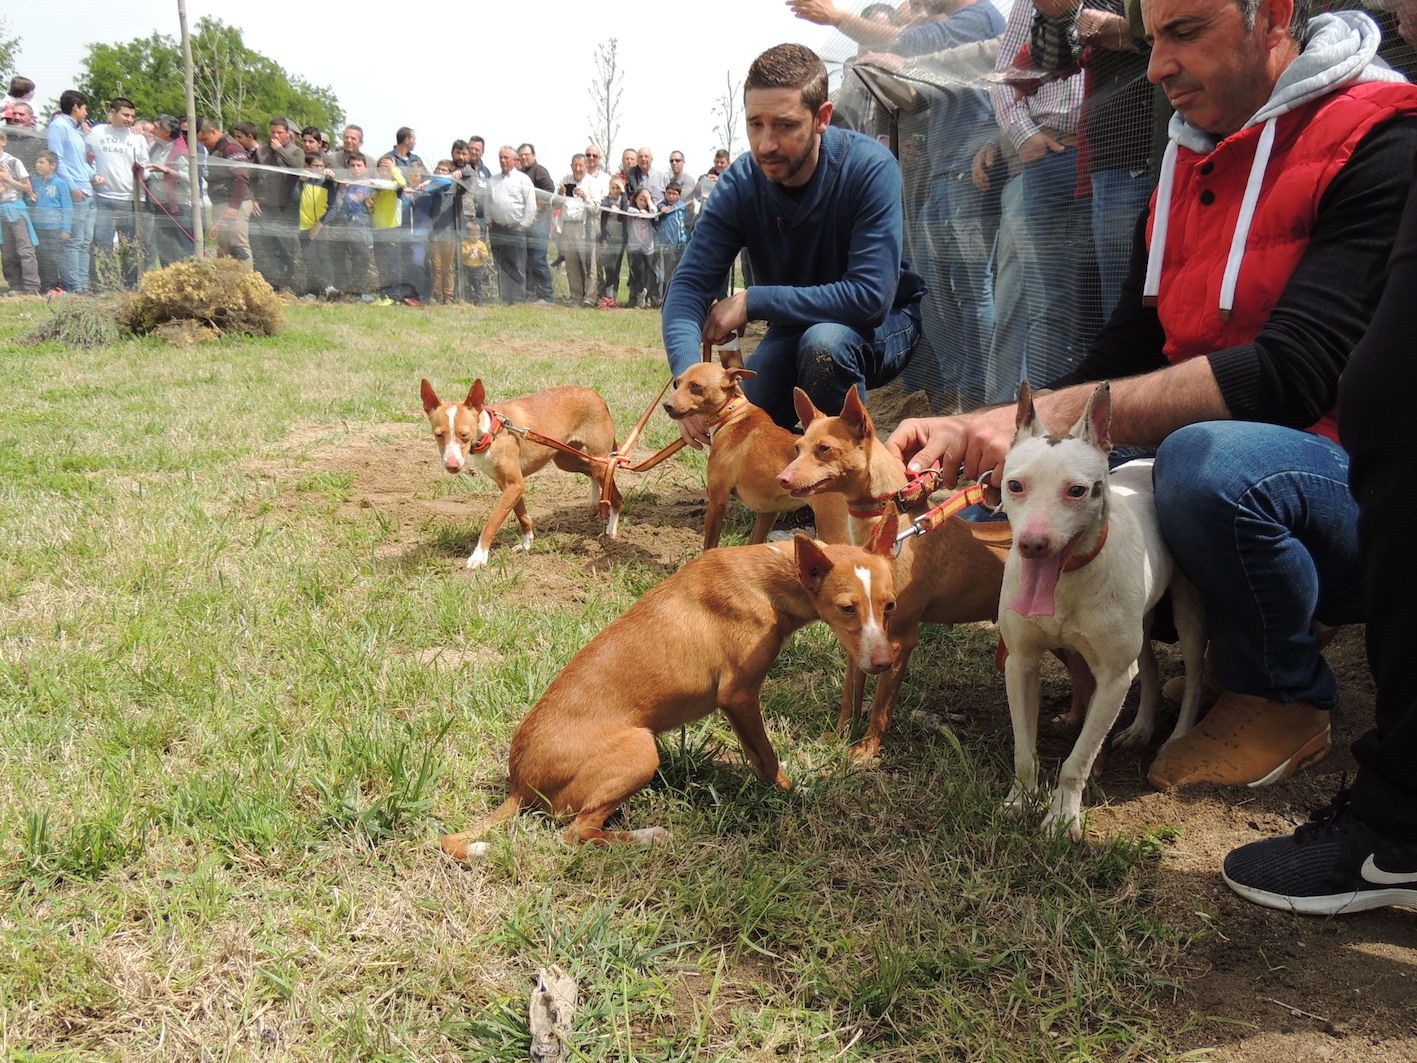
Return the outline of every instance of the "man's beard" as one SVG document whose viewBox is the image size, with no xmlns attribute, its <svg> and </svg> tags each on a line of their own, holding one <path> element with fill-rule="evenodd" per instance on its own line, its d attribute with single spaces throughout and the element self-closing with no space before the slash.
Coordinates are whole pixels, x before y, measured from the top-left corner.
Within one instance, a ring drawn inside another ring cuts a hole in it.
<svg viewBox="0 0 1417 1063">
<path fill-rule="evenodd" d="M 819 135 L 813 137 L 801 156 L 795 159 L 783 156 L 773 156 L 767 161 L 775 163 L 788 163 L 788 172 L 781 178 L 769 178 L 770 182 L 785 185 L 797 176 L 811 158 L 820 140 Z M 761 169 L 763 165 L 763 159 L 757 159 Z"/>
</svg>

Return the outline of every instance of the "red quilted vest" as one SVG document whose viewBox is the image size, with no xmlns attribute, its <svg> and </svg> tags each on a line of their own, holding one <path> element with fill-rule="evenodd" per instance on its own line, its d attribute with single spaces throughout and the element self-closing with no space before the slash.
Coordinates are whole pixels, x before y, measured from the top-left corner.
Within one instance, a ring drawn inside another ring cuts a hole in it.
<svg viewBox="0 0 1417 1063">
<path fill-rule="evenodd" d="M 1227 316 L 1220 311 L 1222 280 L 1263 125 L 1251 126 L 1224 139 L 1206 156 L 1184 147 L 1178 149 L 1157 308 L 1166 339 L 1164 354 L 1173 363 L 1253 341 L 1267 321 L 1306 248 L 1324 191 L 1371 129 L 1396 115 L 1417 112 L 1417 85 L 1375 82 L 1347 86 L 1301 106 L 1277 119 L 1273 144 L 1245 247 L 1231 312 Z M 1308 430 L 1337 441 L 1336 424 L 1332 410 Z M 1153 227 L 1148 226 L 1147 241 L 1150 249 Z M 1154 224 L 1156 197 L 1151 207 Z"/>
</svg>

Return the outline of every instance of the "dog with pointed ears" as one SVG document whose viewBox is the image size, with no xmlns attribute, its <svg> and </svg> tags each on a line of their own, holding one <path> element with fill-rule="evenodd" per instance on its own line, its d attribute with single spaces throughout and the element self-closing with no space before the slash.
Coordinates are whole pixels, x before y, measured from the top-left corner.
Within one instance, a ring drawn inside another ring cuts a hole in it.
<svg viewBox="0 0 1417 1063">
<path fill-rule="evenodd" d="M 525 504 L 525 479 L 551 462 L 565 471 L 584 473 L 590 478 L 590 502 L 598 510 L 600 487 L 591 462 L 526 439 L 519 430 L 528 428 L 566 443 L 590 455 L 606 456 L 616 448 L 614 423 L 603 397 L 589 388 L 571 386 L 555 387 L 504 402 L 493 408 L 487 404 L 483 382 L 476 379 L 462 402 L 442 402 L 427 379 L 421 380 L 421 398 L 443 466 L 449 474 L 482 472 L 492 478 L 501 491 L 466 567 L 477 570 L 487 565 L 492 542 L 509 514 L 515 512 L 522 534 L 517 550 L 530 551 L 535 531 Z M 615 538 L 623 499 L 612 481 L 606 537 Z"/>
<path fill-rule="evenodd" d="M 797 499 L 779 483 L 779 473 L 794 456 L 795 435 L 777 425 L 768 414 L 743 396 L 739 382 L 756 374 L 743 366 L 739 352 L 725 350 L 720 353 L 722 365 L 707 359 L 686 369 L 673 381 L 673 390 L 663 407 L 670 418 L 678 421 L 695 414 L 705 418 L 711 438 L 708 466 L 708 483 L 703 550 L 718 546 L 729 498 L 734 497 L 757 515 L 749 543 L 763 543 L 780 513 L 799 509 L 805 502 L 813 512 L 817 538 L 830 543 L 846 542 L 846 502 L 839 493 L 823 493 Z"/>
<path fill-rule="evenodd" d="M 1084 659 L 1096 681 L 1076 743 L 1063 765 L 1043 822 L 1044 831 L 1066 830 L 1074 842 L 1083 839 L 1082 794 L 1095 760 L 1118 716 L 1133 678 L 1141 672 L 1140 706 L 1133 724 L 1115 739 L 1117 745 L 1139 746 L 1151 739 L 1160 695 L 1156 664 L 1149 641 L 1154 608 L 1169 588 L 1185 669 L 1186 690 L 1172 740 L 1190 730 L 1198 713 L 1205 642 L 1204 608 L 1198 592 L 1176 568 L 1159 529 L 1152 488 L 1150 460 L 1131 462 L 1109 472 L 1111 401 L 1109 383 L 1098 385 L 1080 418 L 1064 437 L 1051 433 L 1036 414 L 1028 383 L 1019 388 L 1015 439 L 1003 463 L 1003 507 L 1012 525 L 1013 543 L 1004 566 L 998 626 L 1007 654 L 1004 673 L 1014 738 L 1014 782 L 1005 806 L 1021 814 L 1039 792 L 1037 749 L 1041 657 L 1050 650 L 1072 650 Z"/>
<path fill-rule="evenodd" d="M 591 640 L 560 672 L 513 733 L 509 758 L 510 797 L 477 828 L 442 838 L 441 849 L 458 860 L 481 854 L 487 844 L 478 840 L 486 829 L 528 807 L 539 807 L 569 822 L 567 841 L 660 843 L 669 839 L 663 827 L 607 831 L 605 820 L 653 778 L 660 764 L 655 736 L 722 710 L 739 739 L 746 760 L 761 781 L 785 790 L 791 788 L 763 725 L 759 690 L 786 639 L 797 629 L 819 618 L 828 624 L 846 652 L 863 670 L 877 674 L 891 667 L 895 654 L 885 628 L 895 600 L 889 560 L 898 526 L 893 509 L 884 516 L 874 538 L 865 547 L 825 544 L 798 533 L 793 541 L 715 549 L 702 554 L 650 591 Z"/>
</svg>

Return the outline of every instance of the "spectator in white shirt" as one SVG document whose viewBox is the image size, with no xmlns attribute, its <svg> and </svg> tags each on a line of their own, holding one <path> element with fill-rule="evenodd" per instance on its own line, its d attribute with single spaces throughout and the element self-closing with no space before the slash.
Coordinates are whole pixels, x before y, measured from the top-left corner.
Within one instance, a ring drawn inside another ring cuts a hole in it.
<svg viewBox="0 0 1417 1063">
<path fill-rule="evenodd" d="M 498 267 L 500 295 L 504 305 L 526 302 L 527 235 L 535 220 L 537 211 L 535 189 L 530 178 L 518 168 L 518 154 L 512 146 L 504 145 L 498 151 L 499 173 L 492 176 L 488 182 L 488 215 L 491 250 Z"/>
<path fill-rule="evenodd" d="M 114 241 L 119 238 L 134 244 L 138 238 L 137 217 L 134 201 L 135 165 L 145 170 L 150 158 L 148 141 L 133 128 L 136 116 L 135 105 L 127 98 L 117 97 L 110 102 L 108 122 L 94 127 L 85 138 L 96 170 L 104 182 L 95 186 L 95 213 L 93 249 L 96 254 L 114 255 L 118 250 Z M 137 282 L 137 254 L 130 253 L 124 256 L 123 281 L 129 288 Z"/>
</svg>

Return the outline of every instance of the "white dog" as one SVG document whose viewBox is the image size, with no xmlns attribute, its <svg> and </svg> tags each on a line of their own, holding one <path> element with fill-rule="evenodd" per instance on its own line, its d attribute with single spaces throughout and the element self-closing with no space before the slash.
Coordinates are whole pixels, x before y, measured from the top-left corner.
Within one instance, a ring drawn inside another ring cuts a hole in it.
<svg viewBox="0 0 1417 1063">
<path fill-rule="evenodd" d="M 1046 831 L 1065 827 L 1073 841 L 1082 840 L 1081 799 L 1093 763 L 1117 717 L 1138 666 L 1142 674 L 1141 701 L 1134 724 L 1116 738 L 1119 745 L 1142 746 L 1152 737 L 1159 694 L 1157 671 L 1149 640 L 1153 609 L 1169 586 L 1185 669 L 1186 692 L 1172 741 L 1194 726 L 1201 694 L 1201 667 L 1205 644 L 1203 606 L 1194 587 L 1178 572 L 1160 534 L 1153 497 L 1150 460 L 1127 463 L 1109 475 L 1110 387 L 1105 381 L 1094 391 L 1080 420 L 1062 437 L 1050 434 L 1035 415 L 1027 382 L 1019 388 L 1016 437 L 1003 465 L 1003 505 L 1013 529 L 1013 544 L 1004 568 L 998 624 L 1007 652 L 1005 678 L 1015 742 L 1015 780 L 1006 806 L 1020 812 L 1038 789 L 1037 734 L 1040 659 L 1049 650 L 1069 648 L 1084 657 L 1097 682 L 1079 736 L 1063 766 L 1043 826 Z"/>
</svg>

